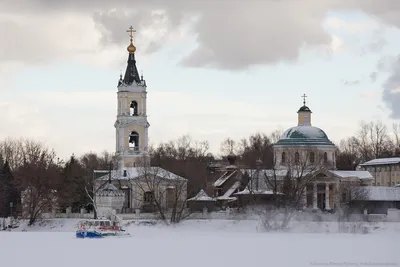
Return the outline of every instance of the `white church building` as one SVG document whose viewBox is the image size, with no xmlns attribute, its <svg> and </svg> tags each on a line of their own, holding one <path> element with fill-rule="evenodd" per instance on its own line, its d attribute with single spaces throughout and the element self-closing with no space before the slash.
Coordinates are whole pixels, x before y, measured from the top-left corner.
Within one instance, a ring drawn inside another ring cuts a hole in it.
<svg viewBox="0 0 400 267">
<path fill-rule="evenodd" d="M 94 170 L 94 204 L 98 212 L 104 214 L 111 212 L 124 213 L 154 211 L 159 205 L 168 210 L 176 201 L 184 202 L 187 197 L 187 179 L 179 176 L 159 167 L 151 167 L 148 151 L 148 130 L 150 125 L 147 119 L 147 88 L 146 81 L 138 73 L 135 56 L 136 48 L 132 42 L 134 29 L 130 26 L 130 43 L 128 47 L 128 60 L 125 75 L 120 77 L 117 88 L 117 117 L 114 125 L 116 132 L 116 149 L 115 158 L 117 167 L 113 170 Z"/>
</svg>

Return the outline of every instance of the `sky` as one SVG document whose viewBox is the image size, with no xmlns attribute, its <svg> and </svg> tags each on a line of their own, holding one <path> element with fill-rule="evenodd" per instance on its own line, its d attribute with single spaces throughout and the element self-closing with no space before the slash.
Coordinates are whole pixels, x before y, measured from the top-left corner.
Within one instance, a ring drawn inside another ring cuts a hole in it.
<svg viewBox="0 0 400 267">
<path fill-rule="evenodd" d="M 25 137 L 41 141 L 56 151 L 63 158 L 88 152 L 115 151 L 116 90 L 120 73 L 125 71 L 128 54 L 129 37 L 126 31 L 131 25 L 136 29 L 134 39 L 138 69 L 143 72 L 147 84 L 148 100 L 149 140 L 151 144 L 170 141 L 188 133 L 194 140 L 208 140 L 212 152 L 219 153 L 221 141 L 228 137 L 237 140 L 258 132 L 269 133 L 295 126 L 297 122 L 297 110 L 302 104 L 301 94 L 307 94 L 307 104 L 313 112 L 312 124 L 323 129 L 334 143 L 357 133 L 359 122 L 381 120 L 389 126 L 400 118 L 400 0 L 250 0 L 245 2 L 236 0 L 202 1 L 164 0 L 69 1 L 46 0 L 0 0 L 0 110 L 0 139 Z"/>
</svg>

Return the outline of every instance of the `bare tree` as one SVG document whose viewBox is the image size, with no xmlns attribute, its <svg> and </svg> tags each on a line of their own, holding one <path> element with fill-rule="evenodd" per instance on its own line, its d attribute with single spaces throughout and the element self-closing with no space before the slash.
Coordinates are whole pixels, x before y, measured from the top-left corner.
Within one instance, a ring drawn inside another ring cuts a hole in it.
<svg viewBox="0 0 400 267">
<path fill-rule="evenodd" d="M 227 155 L 232 153 L 236 153 L 237 149 L 237 145 L 235 141 L 228 137 L 222 142 L 220 146 L 220 150 L 222 154 L 223 155 Z"/>
<path fill-rule="evenodd" d="M 281 130 L 276 130 L 271 133 L 269 138 L 273 144 L 274 144 L 279 141 L 283 133 L 283 131 Z"/>
<path fill-rule="evenodd" d="M 264 171 L 263 179 L 266 186 L 270 190 L 271 198 L 269 204 L 263 207 L 260 213 L 260 209 L 257 210 L 262 216 L 262 222 L 266 230 L 272 230 L 283 229 L 287 227 L 296 210 L 302 209 L 306 204 L 306 195 L 307 185 L 311 184 L 317 179 L 319 174 L 329 168 L 329 164 L 325 162 L 324 155 L 311 148 L 307 149 L 303 149 L 301 154 L 295 149 L 285 149 L 286 161 L 278 166 L 275 159 L 272 168 Z"/>
<path fill-rule="evenodd" d="M 212 154 L 208 152 L 209 148 L 208 142 L 204 141 L 194 141 L 189 136 L 185 135 L 167 143 L 162 143 L 155 147 L 154 146 L 150 148 L 149 152 L 151 159 L 152 166 L 157 166 L 179 175 L 188 179 L 188 195 L 194 195 L 198 192 L 200 188 L 204 188 L 206 185 L 206 178 L 207 172 L 206 165 L 215 160 Z"/>
<path fill-rule="evenodd" d="M 396 156 L 400 156 L 400 122 L 396 122 L 398 123 L 393 123 L 392 128 L 393 132 L 393 136 L 394 154 Z"/>
<path fill-rule="evenodd" d="M 94 218 L 97 218 L 97 210 L 94 199 L 96 194 L 101 187 L 101 185 L 95 186 L 94 180 L 97 178 L 94 172 L 96 170 L 110 171 L 110 165 L 112 170 L 117 168 L 115 155 L 104 150 L 100 155 L 90 152 L 85 154 L 80 157 L 79 162 L 82 167 L 84 186 L 83 186 L 85 193 L 86 198 L 83 199 L 82 205 L 87 207 L 88 211 L 93 207 L 94 214 Z M 104 175 L 103 173 L 99 175 Z"/>
<path fill-rule="evenodd" d="M 357 166 L 361 163 L 361 159 L 360 150 L 358 146 L 358 141 L 356 137 L 351 137 L 340 141 L 339 152 L 336 156 L 336 164 L 338 169 L 343 170 L 355 170 Z"/>
<path fill-rule="evenodd" d="M 3 159 L 8 161 L 10 167 L 12 171 L 16 170 L 17 168 L 21 166 L 23 162 L 22 157 L 22 152 L 21 148 L 24 141 L 24 139 L 18 139 L 8 138 L 1 142 L 0 143 L 0 155 L 1 153 Z"/>
<path fill-rule="evenodd" d="M 23 218 L 24 218 L 29 220 L 29 225 L 33 224 L 43 213 L 54 209 L 57 202 L 56 195 L 56 189 L 60 182 L 60 176 L 61 166 L 54 151 L 47 149 L 42 143 L 29 140 L 24 140 L 21 147 L 22 157 L 22 164 L 15 173 L 17 184 L 21 194 L 22 209 Z"/>
<path fill-rule="evenodd" d="M 134 197 L 144 210 L 153 211 L 157 212 L 162 220 L 167 223 L 177 223 L 188 216 L 186 212 L 187 188 L 187 180 L 179 176 L 165 170 L 159 167 L 152 167 L 147 160 L 143 160 L 138 168 L 138 175 L 129 179 L 134 192 Z"/>
<path fill-rule="evenodd" d="M 379 121 L 375 122 L 371 122 L 367 123 L 365 122 L 361 122 L 357 140 L 358 142 L 357 144 L 360 150 L 361 157 L 363 161 L 366 161 L 384 156 L 388 156 L 390 154 L 391 146 L 390 140 L 388 134 L 386 125 Z"/>
</svg>

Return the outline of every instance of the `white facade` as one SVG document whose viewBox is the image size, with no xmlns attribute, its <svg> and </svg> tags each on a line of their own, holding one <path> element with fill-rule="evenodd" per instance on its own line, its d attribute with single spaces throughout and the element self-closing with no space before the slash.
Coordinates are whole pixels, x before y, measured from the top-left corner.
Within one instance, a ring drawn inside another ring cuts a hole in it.
<svg viewBox="0 0 400 267">
<path fill-rule="evenodd" d="M 118 159 L 119 168 L 122 169 L 125 167 L 135 167 L 141 159 L 147 156 L 148 150 L 148 129 L 150 125 L 147 120 L 147 106 L 146 108 L 147 96 L 146 86 L 144 82 L 143 84 L 121 85 L 118 87 L 117 98 L 117 119 L 114 125 L 116 129 L 116 155 Z"/>
<path fill-rule="evenodd" d="M 109 183 L 96 193 L 95 199 L 96 201 L 95 205 L 99 217 L 107 217 L 112 214 L 117 210 L 121 210 L 124 204 L 125 199 L 125 195 L 122 191 L 118 190 L 115 186 L 110 183 Z"/>
<path fill-rule="evenodd" d="M 144 206 L 152 204 L 156 201 L 162 206 L 166 208 L 171 205 L 171 199 L 178 197 L 178 202 L 184 202 L 187 197 L 187 180 L 184 178 L 158 167 L 131 167 L 124 170 L 115 170 L 111 171 L 111 175 L 107 174 L 96 179 L 94 185 L 94 190 L 101 193 L 96 193 L 95 201 L 98 209 L 103 208 L 107 211 L 111 209 L 117 210 L 117 212 L 135 212 L 136 209 L 142 210 Z M 106 189 L 111 186 L 115 187 L 119 186 L 118 194 L 114 193 L 111 196 Z M 108 192 L 105 196 L 103 192 Z"/>
</svg>

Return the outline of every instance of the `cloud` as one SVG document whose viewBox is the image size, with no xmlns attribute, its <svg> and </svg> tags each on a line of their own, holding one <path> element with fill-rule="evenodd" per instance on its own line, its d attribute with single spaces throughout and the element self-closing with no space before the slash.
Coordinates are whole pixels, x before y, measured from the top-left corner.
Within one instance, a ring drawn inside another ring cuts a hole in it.
<svg viewBox="0 0 400 267">
<path fill-rule="evenodd" d="M 394 119 L 400 119 L 400 104 L 399 106 L 400 100 L 400 54 L 393 63 L 392 68 L 390 74 L 388 78 L 383 85 L 384 91 L 383 89 L 383 94 L 382 98 L 385 103 L 387 108 L 391 110 L 390 116 Z"/>
<path fill-rule="evenodd" d="M 326 32 L 322 26 L 329 11 L 363 11 L 371 16 L 371 20 L 365 21 L 346 22 L 339 18 L 331 17 L 325 22 L 331 27 L 343 29 L 355 32 L 366 30 L 375 25 L 374 19 L 389 26 L 400 27 L 399 0 L 376 1 L 356 0 L 295 0 L 272 0 L 243 2 L 238 0 L 223 1 L 177 0 L 166 1 L 156 0 L 149 1 L 137 0 L 95 1 L 91 0 L 83 1 L 16 0 L 0 2 L 0 35 L 10 42 L 0 43 L 0 60 L 7 60 L 39 63 L 71 56 L 89 59 L 91 54 L 96 55 L 102 51 L 114 50 L 109 47 L 120 47 L 127 44 L 127 34 L 124 30 L 131 24 L 137 29 L 136 42 L 146 53 L 152 53 L 162 48 L 166 43 L 180 41 L 189 37 L 196 37 L 197 47 L 181 61 L 187 67 L 210 67 L 237 70 L 261 64 L 272 64 L 282 61 L 292 61 L 298 58 L 300 49 L 306 45 L 307 47 L 330 46 L 332 42 L 338 44 L 339 40 Z M 379 39 L 371 44 L 371 49 L 379 49 L 385 42 Z M 114 54 L 110 51 L 109 58 Z"/>
<path fill-rule="evenodd" d="M 351 86 L 354 85 L 359 85 L 360 84 L 360 80 L 347 81 L 347 80 L 342 83 L 345 85 Z"/>
<path fill-rule="evenodd" d="M 363 98 L 372 100 L 376 100 L 381 96 L 381 92 L 378 92 L 370 90 L 366 90 L 362 92 L 361 91 L 360 96 Z"/>
<path fill-rule="evenodd" d="M 332 16 L 325 19 L 324 24 L 328 27 L 332 29 L 336 29 L 347 32 L 352 33 L 358 33 L 363 32 L 370 31 L 375 28 L 379 27 L 379 24 L 374 20 L 370 18 L 368 19 L 364 19 L 349 21 L 336 17 Z"/>
</svg>

